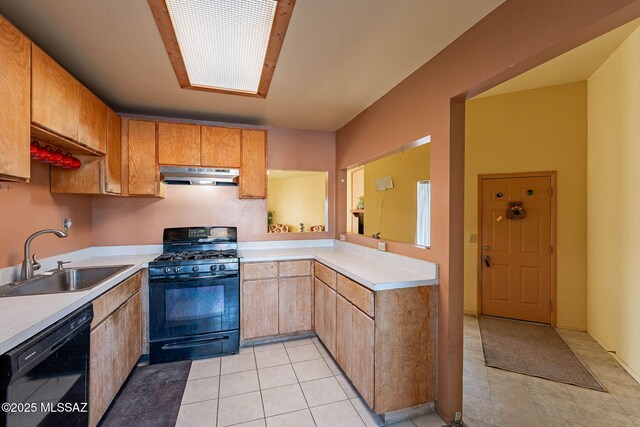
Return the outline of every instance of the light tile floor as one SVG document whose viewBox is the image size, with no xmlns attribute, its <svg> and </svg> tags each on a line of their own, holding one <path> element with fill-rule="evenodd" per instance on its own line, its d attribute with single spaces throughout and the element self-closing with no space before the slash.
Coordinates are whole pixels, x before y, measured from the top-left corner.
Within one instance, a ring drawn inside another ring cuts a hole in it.
<svg viewBox="0 0 640 427">
<path fill-rule="evenodd" d="M 381 420 L 371 413 L 319 340 L 314 338 L 243 348 L 239 355 L 193 361 L 176 426 L 289 426 L 302 427 L 377 426 L 382 424 Z M 587 333 L 564 330 L 558 331 L 583 362 L 610 392 L 604 393 L 488 367 L 484 364 L 477 318 L 465 315 L 464 328 L 463 420 L 470 427 L 495 426 L 499 427 L 596 426 L 640 426 L 640 385 L 597 343 Z M 440 427 L 445 423 L 435 414 L 428 414 L 399 423 L 395 427 Z"/>
<path fill-rule="evenodd" d="M 380 418 L 371 413 L 317 337 L 245 348 L 237 355 L 193 361 L 177 422 L 178 427 L 232 426 L 303 427 L 377 426 L 382 425 Z M 395 424 L 396 427 L 439 427 L 445 424 L 436 414 L 431 413 Z"/>
<path fill-rule="evenodd" d="M 465 315 L 464 333 L 463 418 L 466 424 L 473 427 L 492 426 L 508 427 L 551 426 L 640 426 L 640 386 L 588 333 L 565 330 L 557 330 L 577 355 L 609 392 L 605 393 L 487 367 L 484 363 L 477 318 Z"/>
</svg>

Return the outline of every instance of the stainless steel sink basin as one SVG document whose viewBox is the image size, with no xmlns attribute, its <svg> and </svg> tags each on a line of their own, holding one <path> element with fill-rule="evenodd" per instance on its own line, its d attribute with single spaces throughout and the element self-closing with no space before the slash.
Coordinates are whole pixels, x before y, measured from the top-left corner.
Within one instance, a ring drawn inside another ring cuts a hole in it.
<svg viewBox="0 0 640 427">
<path fill-rule="evenodd" d="M 54 270 L 51 274 L 39 276 L 29 280 L 11 283 L 0 287 L 0 297 L 29 295 L 48 294 L 79 291 L 90 289 L 100 284 L 111 277 L 133 265 L 118 265 L 116 266 L 92 267 L 71 268 L 60 270 Z"/>
</svg>

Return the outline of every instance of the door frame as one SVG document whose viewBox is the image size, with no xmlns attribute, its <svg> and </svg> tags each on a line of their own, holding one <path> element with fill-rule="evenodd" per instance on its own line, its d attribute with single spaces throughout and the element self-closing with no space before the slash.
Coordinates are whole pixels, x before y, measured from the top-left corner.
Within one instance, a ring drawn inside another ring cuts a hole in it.
<svg viewBox="0 0 640 427">
<path fill-rule="evenodd" d="M 482 228 L 483 220 L 483 207 L 482 198 L 483 181 L 489 179 L 512 178 L 525 178 L 546 177 L 550 178 L 551 190 L 550 208 L 551 238 L 551 242 L 552 250 L 550 264 L 550 283 L 551 313 L 550 324 L 555 327 L 557 324 L 557 223 L 557 171 L 543 171 L 538 172 L 499 173 L 495 174 L 478 174 L 478 214 L 477 265 L 477 311 L 478 315 L 483 315 L 482 298 L 482 252 L 483 232 Z"/>
</svg>

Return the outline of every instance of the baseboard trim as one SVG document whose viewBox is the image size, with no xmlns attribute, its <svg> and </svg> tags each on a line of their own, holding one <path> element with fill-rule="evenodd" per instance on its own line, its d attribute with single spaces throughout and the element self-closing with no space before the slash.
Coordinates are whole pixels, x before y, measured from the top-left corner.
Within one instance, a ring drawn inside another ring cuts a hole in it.
<svg viewBox="0 0 640 427">
<path fill-rule="evenodd" d="M 623 368 L 626 372 L 630 375 L 640 384 L 640 374 L 635 372 L 632 368 L 627 365 L 617 354 L 614 350 L 607 346 L 604 342 L 591 332 L 587 331 L 587 333 L 613 357 Z"/>
</svg>

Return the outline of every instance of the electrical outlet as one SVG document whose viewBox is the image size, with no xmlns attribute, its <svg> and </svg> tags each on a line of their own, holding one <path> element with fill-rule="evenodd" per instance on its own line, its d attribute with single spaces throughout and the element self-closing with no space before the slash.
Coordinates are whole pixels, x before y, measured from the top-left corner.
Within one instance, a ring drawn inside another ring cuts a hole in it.
<svg viewBox="0 0 640 427">
<path fill-rule="evenodd" d="M 473 234 L 470 234 L 469 242 L 472 243 L 477 243 L 477 234 L 471 233 Z"/>
<path fill-rule="evenodd" d="M 386 245 L 387 245 L 386 242 L 378 242 L 378 250 L 387 252 L 385 251 L 387 250 Z"/>
<path fill-rule="evenodd" d="M 340 234 L 339 238 L 341 242 L 342 240 L 343 242 L 346 241 L 346 235 L 344 234 Z"/>
</svg>

